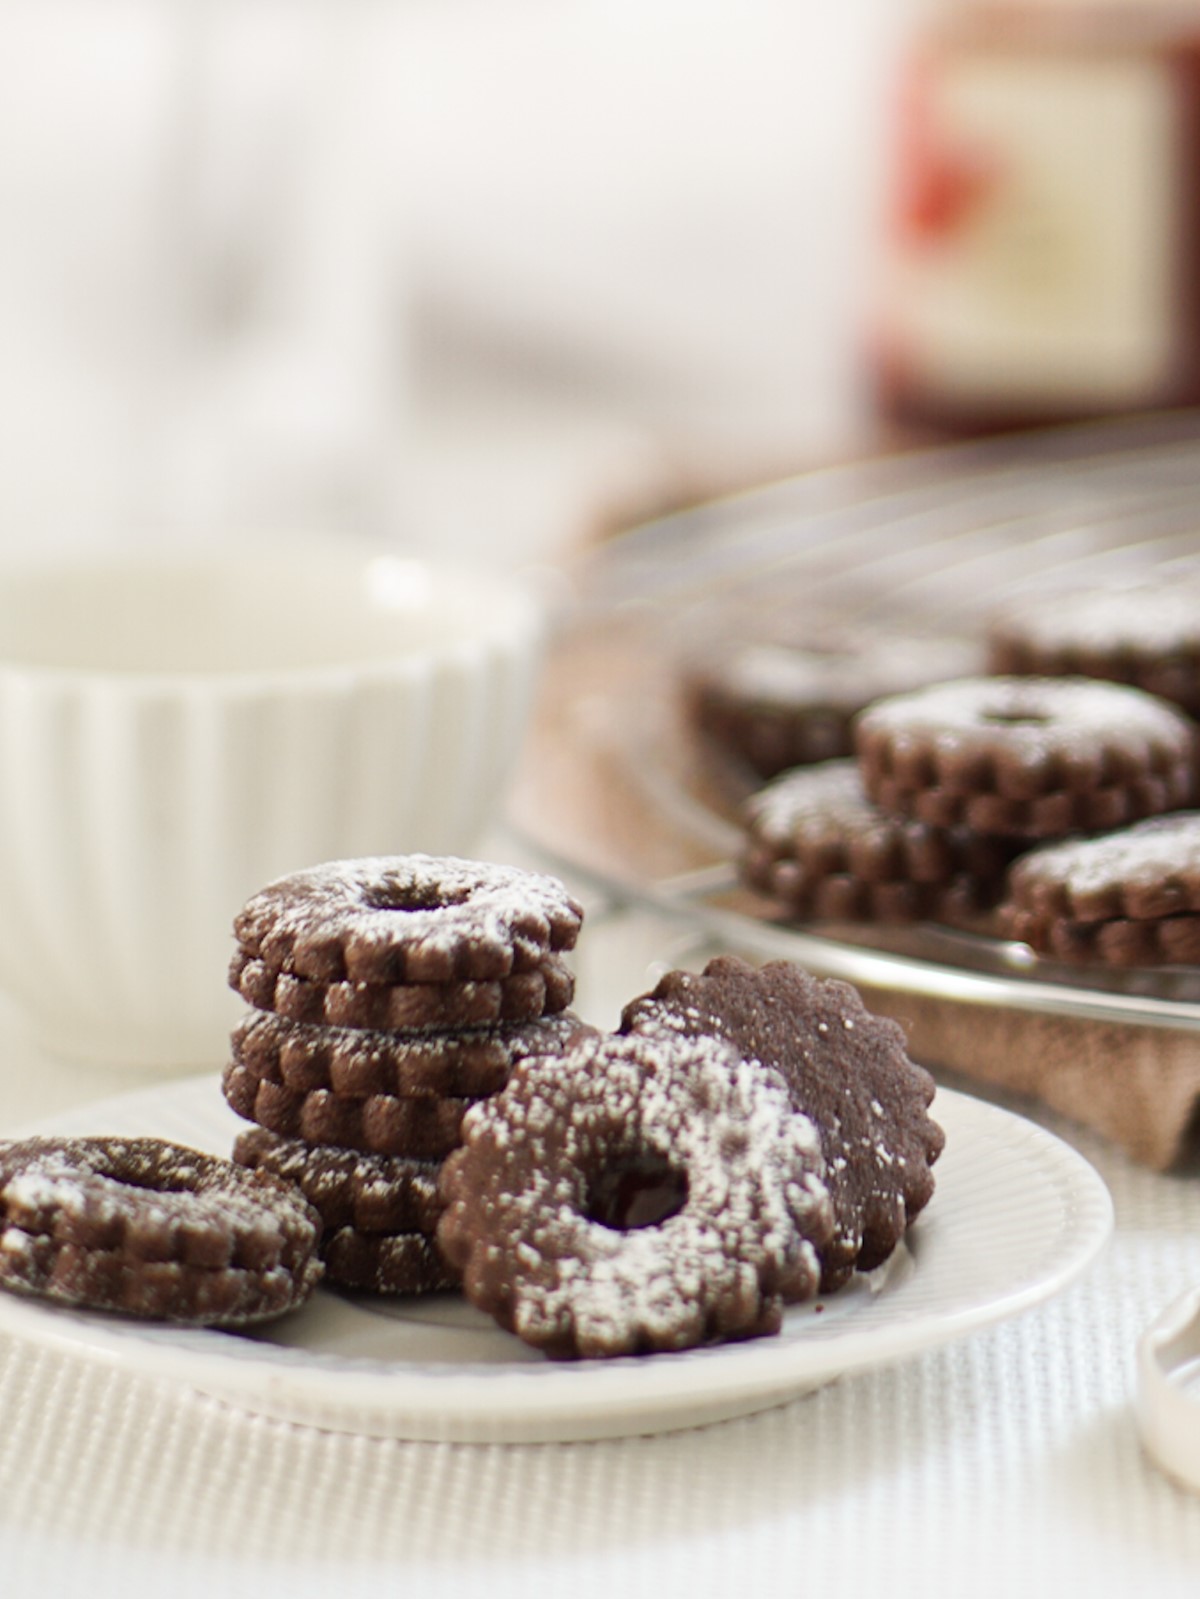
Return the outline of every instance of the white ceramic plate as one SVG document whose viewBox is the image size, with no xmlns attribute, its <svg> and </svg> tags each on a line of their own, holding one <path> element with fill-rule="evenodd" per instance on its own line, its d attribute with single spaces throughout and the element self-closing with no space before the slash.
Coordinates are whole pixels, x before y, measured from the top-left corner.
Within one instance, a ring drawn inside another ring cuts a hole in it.
<svg viewBox="0 0 1200 1599">
<path fill-rule="evenodd" d="M 1200 1290 L 1193 1287 L 1157 1315 L 1138 1342 L 1136 1412 L 1144 1446 L 1174 1481 L 1194 1492 L 1200 1492 Z"/>
<path fill-rule="evenodd" d="M 550 1363 L 449 1294 L 398 1302 L 351 1298 L 323 1288 L 304 1309 L 252 1336 L 137 1324 L 0 1294 L 0 1329 L 65 1351 L 81 1353 L 207 1393 L 262 1415 L 353 1433 L 455 1441 L 545 1441 L 634 1435 L 709 1423 L 770 1407 L 840 1375 L 900 1359 L 1029 1308 L 1062 1288 L 1091 1262 L 1112 1229 L 1108 1190 L 1091 1167 L 1063 1142 L 1023 1119 L 969 1097 L 941 1089 L 933 1110 L 948 1134 L 934 1198 L 888 1266 L 824 1301 L 790 1310 L 779 1337 L 658 1356 L 571 1363 Z M 225 1154 L 239 1124 L 221 1099 L 216 1077 L 206 1075 L 92 1105 L 39 1125 L 41 1133 L 158 1135 Z"/>
</svg>

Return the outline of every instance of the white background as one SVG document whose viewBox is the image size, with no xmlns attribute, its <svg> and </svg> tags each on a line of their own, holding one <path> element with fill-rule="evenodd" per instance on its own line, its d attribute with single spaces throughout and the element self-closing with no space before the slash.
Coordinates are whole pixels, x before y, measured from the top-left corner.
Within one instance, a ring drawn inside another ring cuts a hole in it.
<svg viewBox="0 0 1200 1599">
<path fill-rule="evenodd" d="M 363 0 L 340 6 L 304 0 L 9 0 L 0 10 L 0 529 L 14 546 L 216 538 L 266 530 L 366 534 L 502 557 L 543 549 L 639 502 L 840 453 L 860 435 L 864 404 L 859 357 L 869 311 L 881 173 L 890 120 L 892 51 L 904 9 L 893 0 L 806 7 L 775 0 Z"/>
</svg>

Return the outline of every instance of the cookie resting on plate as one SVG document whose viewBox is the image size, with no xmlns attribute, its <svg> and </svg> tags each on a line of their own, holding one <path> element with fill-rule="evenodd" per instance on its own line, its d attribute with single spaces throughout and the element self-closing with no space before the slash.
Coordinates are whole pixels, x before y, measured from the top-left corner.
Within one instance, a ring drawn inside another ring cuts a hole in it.
<svg viewBox="0 0 1200 1599">
<path fill-rule="evenodd" d="M 582 909 L 556 878 L 512 866 L 416 854 L 329 862 L 277 880 L 249 898 L 234 920 L 235 937 L 245 954 L 284 974 L 318 983 L 411 984 L 494 981 L 540 967 L 548 954 L 573 948 L 582 918 Z"/>
<path fill-rule="evenodd" d="M 871 1270 L 884 1262 L 934 1193 L 933 1166 L 945 1142 L 941 1128 L 927 1114 L 936 1087 L 930 1074 L 908 1058 L 903 1030 L 896 1022 L 869 1013 L 856 990 L 841 981 L 817 979 L 791 963 L 777 960 L 758 969 L 735 957 L 717 957 L 698 975 L 681 971 L 666 973 L 653 991 L 630 1002 L 622 1013 L 621 1030 L 630 1035 L 704 1037 L 714 1034 L 729 1041 L 742 1056 L 762 1062 L 782 1075 L 795 1106 L 817 1126 L 825 1161 L 825 1179 L 833 1205 L 834 1231 L 820 1250 L 823 1292 L 838 1288 L 857 1270 Z"/>
<path fill-rule="evenodd" d="M 462 1275 L 466 1298 L 530 1344 L 554 1356 L 607 1356 L 682 1349 L 709 1341 L 746 1338 L 779 1330 L 784 1305 L 816 1294 L 820 1271 L 817 1251 L 828 1241 L 833 1221 L 817 1133 L 808 1119 L 794 1111 L 783 1078 L 716 1038 L 629 1037 L 581 1033 L 561 1060 L 529 1059 L 518 1064 L 505 1090 L 473 1108 L 463 1123 L 463 1147 L 444 1162 L 440 1187 L 447 1208 L 437 1229 L 440 1248 Z"/>
<path fill-rule="evenodd" d="M 222 1159 L 155 1138 L 33 1138 L 0 1145 L 0 1288 L 64 1304 L 189 1325 L 239 1326 L 275 1317 L 300 1305 L 314 1289 L 322 1270 L 317 1253 L 321 1222 L 295 1185 Z"/>
<path fill-rule="evenodd" d="M 377 1294 L 423 1294 L 455 1286 L 457 1279 L 438 1251 L 433 1235 L 443 1207 L 437 1194 L 440 1163 L 397 1156 L 377 1155 L 279 1137 L 260 1126 L 242 1131 L 234 1144 L 233 1159 L 242 1164 L 297 1184 L 324 1224 L 320 1248 L 327 1283 Z"/>
<path fill-rule="evenodd" d="M 515 1060 L 524 1055 L 555 1052 L 582 1023 L 571 1010 L 519 1024 L 489 1028 L 460 1029 L 444 1033 L 383 1031 L 292 1022 L 270 1011 L 252 1010 L 236 1025 L 231 1038 L 231 1058 L 258 1079 L 279 1083 L 301 1095 L 321 1089 L 348 1099 L 363 1099 L 379 1094 L 403 1097 L 484 1097 L 504 1086 Z"/>
</svg>

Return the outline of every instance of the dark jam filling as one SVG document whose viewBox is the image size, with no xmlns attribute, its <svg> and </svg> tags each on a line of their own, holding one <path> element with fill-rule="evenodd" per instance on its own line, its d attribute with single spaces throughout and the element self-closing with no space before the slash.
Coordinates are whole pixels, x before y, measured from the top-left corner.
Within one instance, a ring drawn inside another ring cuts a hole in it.
<svg viewBox="0 0 1200 1599">
<path fill-rule="evenodd" d="M 659 1225 L 682 1210 L 688 1198 L 687 1176 L 659 1158 L 648 1156 L 612 1164 L 597 1175 L 590 1185 L 586 1215 L 591 1220 L 613 1230 L 626 1231 Z"/>
</svg>

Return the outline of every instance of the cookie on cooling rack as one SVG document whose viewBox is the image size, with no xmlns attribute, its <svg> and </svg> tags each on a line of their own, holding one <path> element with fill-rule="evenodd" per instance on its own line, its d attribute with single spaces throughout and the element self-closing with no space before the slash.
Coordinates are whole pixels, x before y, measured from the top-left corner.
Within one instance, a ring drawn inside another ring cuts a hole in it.
<svg viewBox="0 0 1200 1599">
<path fill-rule="evenodd" d="M 960 828 L 940 828 L 885 813 L 866 798 L 856 763 L 845 759 L 786 772 L 744 802 L 740 815 L 745 834 L 737 865 L 743 882 L 775 901 L 792 919 L 854 922 L 907 923 L 928 919 L 955 922 L 972 920 L 997 902 L 1016 846 Z"/>
<path fill-rule="evenodd" d="M 987 632 L 988 670 L 1004 675 L 1081 676 L 1127 683 L 1176 704 L 1193 716 L 1200 716 L 1200 584 L 1194 576 L 1065 591 L 1049 590 L 1016 598 L 991 614 Z"/>
<path fill-rule="evenodd" d="M 1200 813 L 1192 811 L 1159 817 L 1100 836 L 1043 846 L 1021 857 L 1010 873 L 1008 898 L 998 912 L 1006 935 L 1027 944 L 1036 952 L 1056 959 L 1118 967 L 1200 964 Z"/>
<path fill-rule="evenodd" d="M 1137 689 L 1097 680 L 1005 677 L 967 679 L 876 702 L 857 719 L 855 737 L 865 793 L 883 810 L 943 828 L 964 826 L 979 834 L 1032 841 L 1105 830 L 1189 804 L 1195 789 L 1196 725 L 1178 709 Z"/>
<path fill-rule="evenodd" d="M 877 698 L 981 669 L 980 649 L 974 642 L 955 638 L 917 637 L 846 628 L 822 634 L 812 629 L 794 643 L 754 642 L 731 647 L 684 670 L 684 701 L 690 719 L 706 738 L 764 779 L 790 768 L 850 755 L 853 749 L 852 725 L 855 715 Z"/>
</svg>

